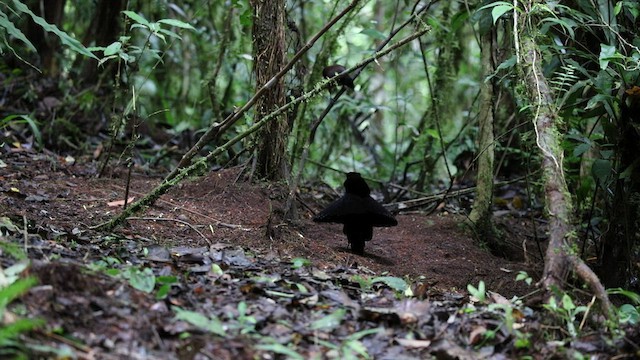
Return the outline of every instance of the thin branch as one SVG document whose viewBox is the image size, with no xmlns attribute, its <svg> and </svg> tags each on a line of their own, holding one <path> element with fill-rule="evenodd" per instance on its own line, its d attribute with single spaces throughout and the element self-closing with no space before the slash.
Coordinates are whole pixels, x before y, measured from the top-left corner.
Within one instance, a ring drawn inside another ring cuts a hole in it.
<svg viewBox="0 0 640 360">
<path fill-rule="evenodd" d="M 178 219 L 167 218 L 149 217 L 128 217 L 127 220 L 136 220 L 157 221 L 170 221 L 177 222 L 183 224 L 187 226 L 197 233 L 199 235 L 210 245 L 212 245 L 212 242 L 201 232 L 191 224 L 185 221 Z"/>
</svg>

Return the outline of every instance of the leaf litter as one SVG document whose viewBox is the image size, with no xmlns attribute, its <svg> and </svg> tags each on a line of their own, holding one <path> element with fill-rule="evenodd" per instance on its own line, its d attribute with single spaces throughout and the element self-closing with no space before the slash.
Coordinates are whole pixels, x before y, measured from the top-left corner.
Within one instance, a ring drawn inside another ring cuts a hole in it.
<svg viewBox="0 0 640 360">
<path fill-rule="evenodd" d="M 269 204 L 277 204 L 282 190 L 229 182 L 238 172 L 218 173 L 181 185 L 144 214 L 150 218 L 177 218 L 196 225 L 209 237 L 206 242 L 189 227 L 176 222 L 133 221 L 111 235 L 87 230 L 87 226 L 107 219 L 115 213 L 110 205 L 124 191 L 105 180 L 90 179 L 91 166 L 69 165 L 60 160 L 53 172 L 46 167 L 57 160 L 20 152 L 2 160 L 7 166 L 0 170 L 0 223 L 3 245 L 0 259 L 4 274 L 23 263 L 18 250 L 25 247 L 32 264 L 21 273 L 36 277 L 39 283 L 10 307 L 7 314 L 44 320 L 45 325 L 19 338 L 33 357 L 163 359 L 314 359 L 426 359 L 503 359 L 527 356 L 534 358 L 567 357 L 581 353 L 600 358 L 637 352 L 638 329 L 626 329 L 625 336 L 612 341 L 594 322 L 577 336 L 544 337 L 549 334 L 548 320 L 540 318 L 540 309 L 532 309 L 517 298 L 510 299 L 490 291 L 484 300 L 458 290 L 485 278 L 489 289 L 500 288 L 506 272 L 513 282 L 515 263 L 497 260 L 475 248 L 439 218 L 400 217 L 400 230 L 407 243 L 386 232 L 370 246 L 363 258 L 344 252 L 340 228 L 306 226 L 269 226 Z M 445 234 L 440 243 L 415 242 L 425 232 L 424 221 L 435 223 L 431 237 Z M 148 190 L 157 179 L 138 177 L 133 186 L 140 192 Z M 424 252 L 402 246 L 435 246 Z M 397 242 L 396 246 L 384 245 L 389 239 Z M 502 290 L 524 294 L 519 288 Z M 437 280 L 419 278 L 424 273 Z"/>
</svg>

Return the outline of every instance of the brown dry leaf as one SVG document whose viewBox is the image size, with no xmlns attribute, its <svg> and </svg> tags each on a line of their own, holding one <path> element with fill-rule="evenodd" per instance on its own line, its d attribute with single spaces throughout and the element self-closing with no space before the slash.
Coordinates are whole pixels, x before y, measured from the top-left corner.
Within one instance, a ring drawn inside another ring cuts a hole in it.
<svg viewBox="0 0 640 360">
<path fill-rule="evenodd" d="M 107 203 L 107 206 L 112 207 L 119 207 L 124 205 L 124 200 L 119 200 L 115 201 L 112 201 Z M 136 197 L 130 197 L 127 202 L 128 204 L 132 203 L 135 198 Z"/>
<path fill-rule="evenodd" d="M 479 343 L 483 340 L 483 334 L 487 332 L 487 328 L 483 326 L 478 326 L 472 330 L 469 335 L 469 344 L 473 345 L 477 345 Z"/>
</svg>

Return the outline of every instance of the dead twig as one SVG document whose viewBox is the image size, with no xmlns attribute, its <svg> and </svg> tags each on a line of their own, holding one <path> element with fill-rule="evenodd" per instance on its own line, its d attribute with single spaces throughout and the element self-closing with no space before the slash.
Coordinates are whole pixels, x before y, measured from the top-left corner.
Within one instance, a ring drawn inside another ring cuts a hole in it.
<svg viewBox="0 0 640 360">
<path fill-rule="evenodd" d="M 191 224 L 186 221 L 178 219 L 168 218 L 146 217 L 129 217 L 125 219 L 128 220 L 132 220 L 155 221 L 171 221 L 175 222 L 180 223 L 187 226 L 197 233 L 199 235 L 210 245 L 212 245 L 212 242 L 201 232 L 197 229 Z"/>
</svg>

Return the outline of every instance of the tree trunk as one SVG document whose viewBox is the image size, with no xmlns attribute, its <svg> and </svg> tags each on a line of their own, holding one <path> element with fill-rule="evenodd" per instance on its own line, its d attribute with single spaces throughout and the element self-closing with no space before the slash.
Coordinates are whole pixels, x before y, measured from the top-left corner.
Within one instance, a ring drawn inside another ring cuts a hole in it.
<svg viewBox="0 0 640 360">
<path fill-rule="evenodd" d="M 121 13 L 124 9 L 125 3 L 123 0 L 99 0 L 95 8 L 93 17 L 83 39 L 84 46 L 107 46 L 116 41 L 120 35 L 122 22 Z M 97 82 L 98 74 L 97 60 L 89 58 L 83 57 L 78 59 L 78 65 L 83 65 L 83 72 L 81 77 L 85 83 L 90 84 Z M 110 74 L 115 76 L 115 70 Z M 112 65 L 111 69 L 115 69 Z"/>
<path fill-rule="evenodd" d="M 57 77 L 60 71 L 58 62 L 56 55 L 60 50 L 60 42 L 58 37 L 46 31 L 29 17 L 26 32 L 26 36 L 32 43 L 37 50 L 41 60 L 40 65 L 45 74 L 52 77 Z M 56 25 L 58 28 L 63 29 L 62 24 L 64 13 L 65 0 L 48 0 L 46 1 L 33 1 L 27 2 L 29 9 L 35 14 L 45 19 L 50 24 Z"/>
<path fill-rule="evenodd" d="M 615 183 L 613 198 L 609 207 L 607 217 L 609 221 L 609 226 L 603 238 L 600 275 L 606 287 L 628 287 L 632 276 L 632 256 L 634 244 L 638 244 L 638 215 L 640 211 L 640 168 L 637 164 L 638 154 L 640 150 L 640 130 L 640 87 L 635 86 L 626 90 L 622 97 L 620 118 L 617 124 L 618 132 L 618 143 L 616 147 L 618 162 L 615 174 L 619 174 Z"/>
<path fill-rule="evenodd" d="M 285 38 L 284 31 L 285 5 L 284 0 L 251 0 L 254 10 L 253 36 L 254 54 L 254 68 L 256 79 L 256 89 L 261 88 L 285 66 Z M 287 138 L 290 131 L 289 125 L 285 117 L 281 116 L 268 124 L 260 131 L 258 138 L 257 165 L 256 171 L 258 177 L 270 180 L 281 180 L 285 175 Z M 275 83 L 271 85 L 270 90 L 256 102 L 255 123 L 271 112 L 285 104 L 285 94 L 283 77 Z"/>
<path fill-rule="evenodd" d="M 545 258 L 545 264 L 542 278 L 539 283 L 545 290 L 547 297 L 554 296 L 556 290 L 561 290 L 565 288 L 565 284 L 571 270 L 589 286 L 595 295 L 601 302 L 605 315 L 612 316 L 612 307 L 605 290 L 595 273 L 579 258 L 572 251 L 575 234 L 571 222 L 572 204 L 564 176 L 563 163 L 564 154 L 561 145 L 561 135 L 558 129 L 558 125 L 561 119 L 555 110 L 553 98 L 547 81 L 542 70 L 541 57 L 534 39 L 535 29 L 531 29 L 530 33 L 522 36 L 520 67 L 520 81 L 525 84 L 527 101 L 532 105 L 531 109 L 536 136 L 536 143 L 541 152 L 545 198 L 549 221 L 549 242 Z"/>
<path fill-rule="evenodd" d="M 483 81 L 481 87 L 479 117 L 478 164 L 477 170 L 476 193 L 472 210 L 469 217 L 475 228 L 480 240 L 486 242 L 493 252 L 501 253 L 501 244 L 497 242 L 492 221 L 492 213 L 491 209 L 493 196 L 494 164 L 494 136 L 493 132 L 494 92 L 492 81 Z M 494 30 L 490 29 L 480 36 L 482 51 L 481 59 L 483 70 L 483 77 L 487 77 L 495 71 L 495 65 L 493 59 Z"/>
</svg>

